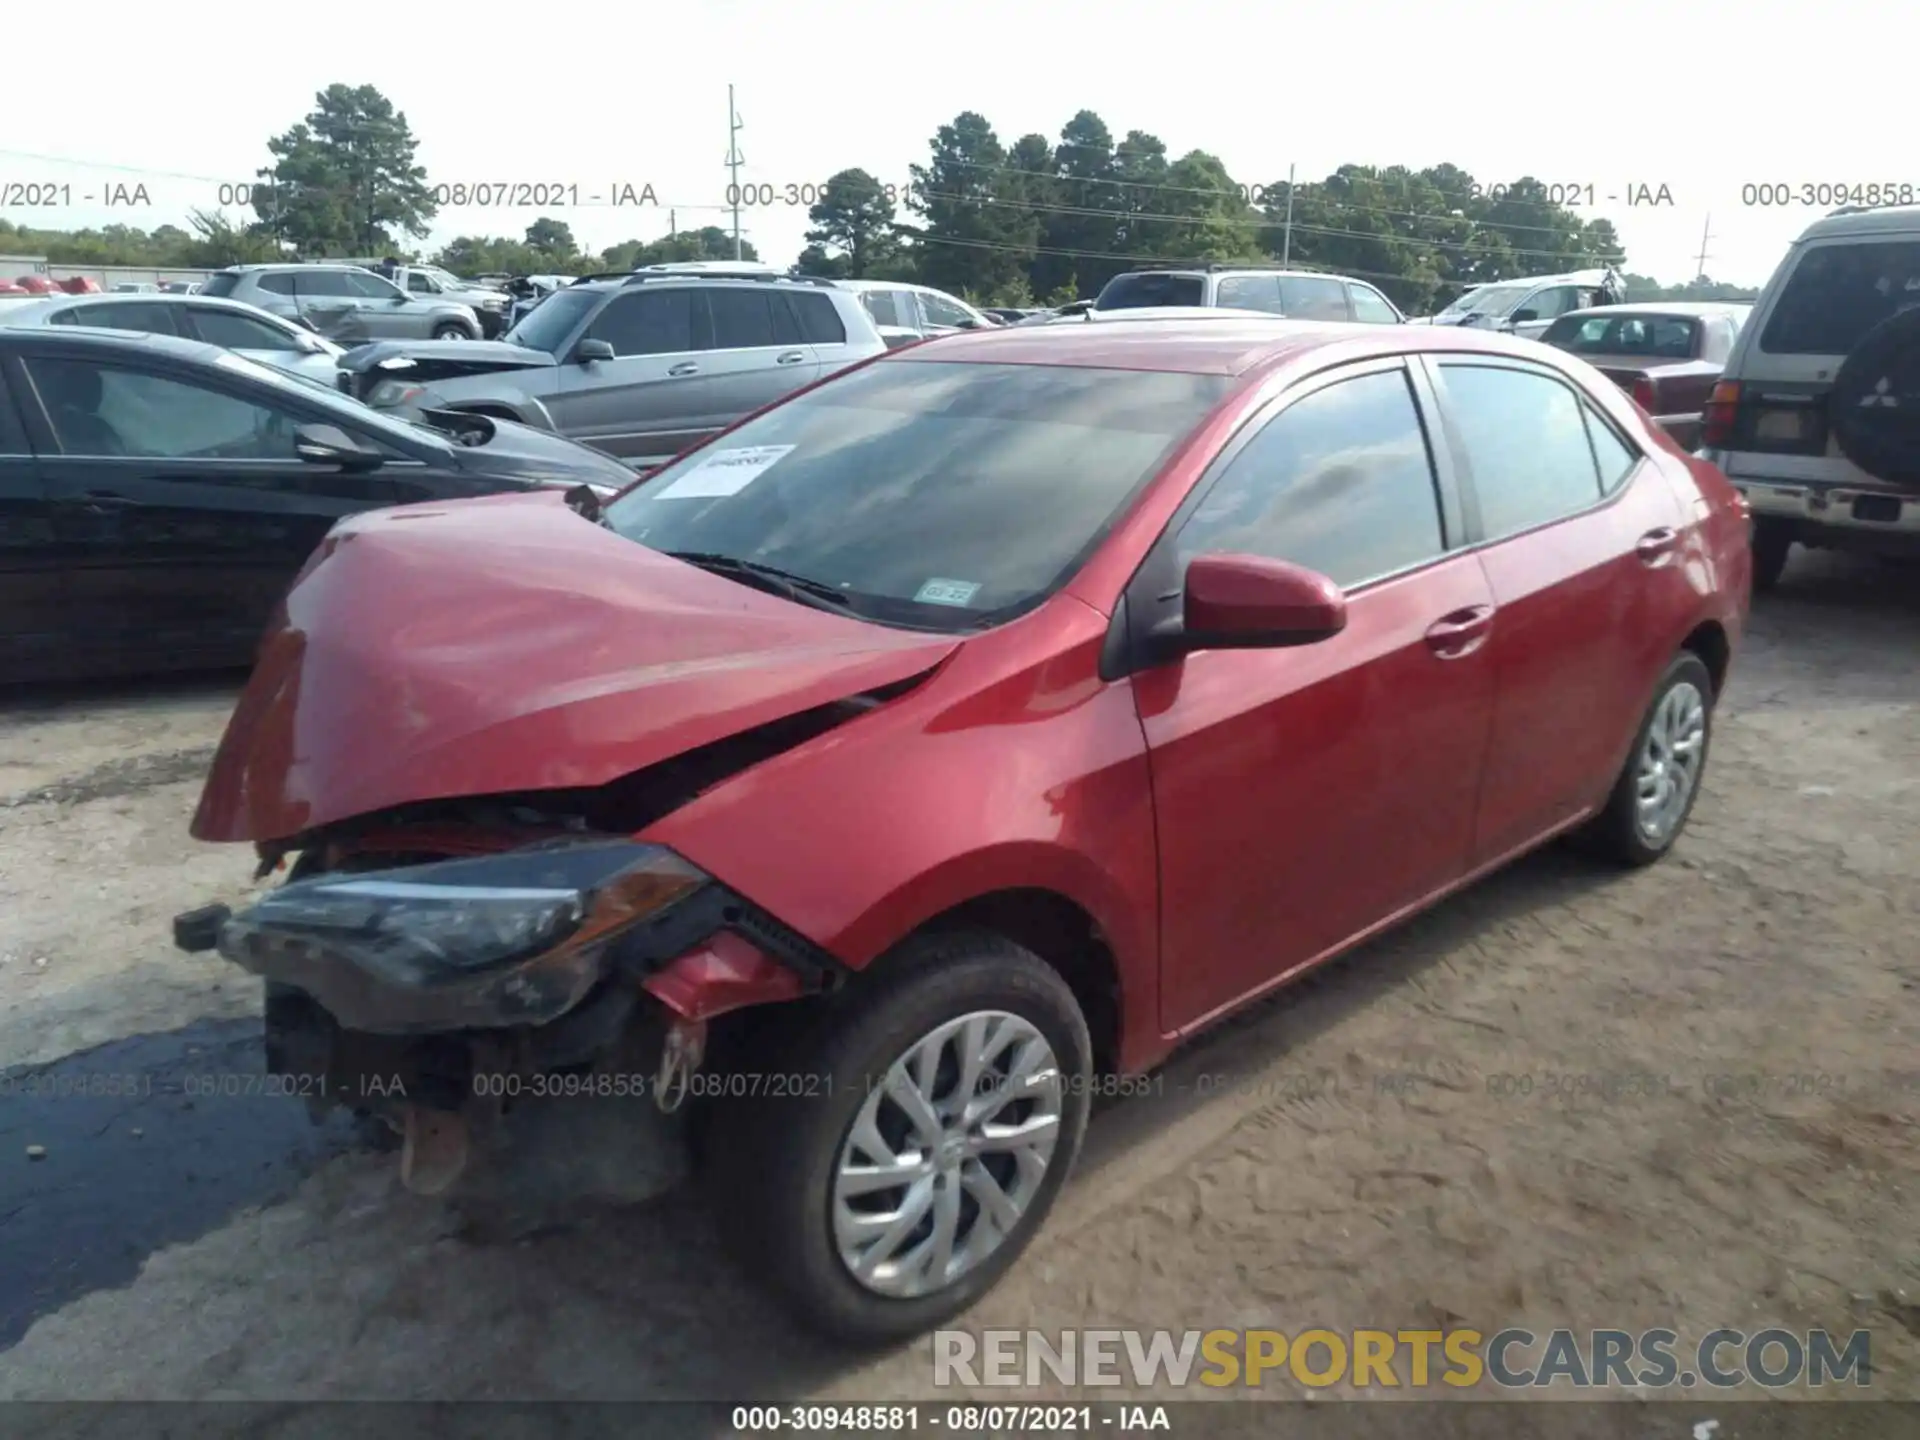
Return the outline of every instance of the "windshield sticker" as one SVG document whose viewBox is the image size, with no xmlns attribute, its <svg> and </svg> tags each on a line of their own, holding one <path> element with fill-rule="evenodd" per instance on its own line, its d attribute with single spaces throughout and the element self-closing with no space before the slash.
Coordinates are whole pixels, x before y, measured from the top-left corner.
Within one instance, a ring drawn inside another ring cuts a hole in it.
<svg viewBox="0 0 1920 1440">
<path fill-rule="evenodd" d="M 794 449 L 794 445 L 781 445 L 727 449 L 716 452 L 662 490 L 653 498 L 714 498 L 734 495 L 743 490 L 764 472 Z"/>
<path fill-rule="evenodd" d="M 980 584 L 946 579 L 929 579 L 913 597 L 916 602 L 961 607 L 968 606 L 980 588 Z"/>
</svg>

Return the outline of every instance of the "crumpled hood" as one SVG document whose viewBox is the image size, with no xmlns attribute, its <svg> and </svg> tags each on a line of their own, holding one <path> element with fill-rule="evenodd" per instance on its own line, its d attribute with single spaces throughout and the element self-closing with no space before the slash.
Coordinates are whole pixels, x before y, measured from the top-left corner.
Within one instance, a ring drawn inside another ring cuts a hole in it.
<svg viewBox="0 0 1920 1440">
<path fill-rule="evenodd" d="M 528 790 L 596 786 L 714 740 L 920 674 L 956 649 L 957 638 L 889 629 L 793 603 L 667 558 L 578 516 L 550 492 L 372 511 L 341 522 L 296 580 L 221 741 L 190 832 L 201 841 L 281 840 L 339 820 L 410 802 Z"/>
<path fill-rule="evenodd" d="M 338 367 L 360 377 L 379 371 L 383 375 L 423 382 L 454 377 L 523 369 L 552 368 L 559 362 L 547 352 L 497 340 L 396 340 L 371 342 L 353 347 L 338 359 Z M 406 365 L 383 370 L 388 361 L 411 361 Z"/>
</svg>

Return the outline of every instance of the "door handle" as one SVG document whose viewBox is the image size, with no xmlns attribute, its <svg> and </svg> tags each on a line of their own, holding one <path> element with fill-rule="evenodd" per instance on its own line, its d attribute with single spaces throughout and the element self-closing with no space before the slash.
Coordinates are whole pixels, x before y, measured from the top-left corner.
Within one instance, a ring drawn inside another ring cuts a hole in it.
<svg viewBox="0 0 1920 1440">
<path fill-rule="evenodd" d="M 670 367 L 667 373 L 670 377 L 680 377 L 693 375 L 698 373 L 699 368 L 696 362 L 684 362 Z"/>
<path fill-rule="evenodd" d="M 776 363 L 782 365 L 789 365 L 803 362 L 806 358 L 805 353 L 796 351 L 781 354 L 776 358 Z"/>
<path fill-rule="evenodd" d="M 1487 605 L 1475 605 L 1451 612 L 1435 622 L 1427 630 L 1424 637 L 1430 649 L 1441 659 L 1461 658 L 1478 649 L 1490 633 L 1494 608 Z"/>
<path fill-rule="evenodd" d="M 1679 544 L 1679 533 L 1671 527 L 1660 527 L 1646 533 L 1637 541 L 1635 549 L 1637 557 L 1645 564 L 1656 565 L 1672 554 Z"/>
</svg>

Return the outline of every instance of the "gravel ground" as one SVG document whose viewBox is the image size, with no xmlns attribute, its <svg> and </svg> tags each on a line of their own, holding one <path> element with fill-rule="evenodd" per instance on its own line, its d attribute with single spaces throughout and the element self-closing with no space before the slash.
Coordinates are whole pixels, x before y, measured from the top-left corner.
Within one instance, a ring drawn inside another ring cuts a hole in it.
<svg viewBox="0 0 1920 1440">
<path fill-rule="evenodd" d="M 1176 1059 L 1155 1096 L 1121 1103 L 1095 1121 L 1082 1171 L 1025 1262 L 965 1320 L 966 1327 L 1509 1327 L 1871 1329 L 1876 1396 L 1920 1399 L 1920 806 L 1920 577 L 1869 565 L 1803 555 L 1755 612 L 1690 833 L 1666 864 L 1624 876 L 1550 850 L 1324 972 Z M 452 1238 L 439 1210 L 398 1190 L 389 1157 L 317 1149 L 295 1164 L 263 1099 L 203 1101 L 198 1142 L 293 1172 L 272 1194 L 226 1170 L 151 1163 L 180 1115 L 155 1104 L 122 1109 L 28 1161 L 38 1110 L 0 1121 L 0 1286 L 26 1307 L 18 1343 L 0 1354 L 0 1398 L 934 1398 L 929 1342 L 851 1362 L 792 1332 L 720 1258 L 697 1203 L 684 1198 L 524 1244 L 487 1249 Z M 115 1067 L 75 1052 L 184 1027 L 216 1046 L 258 1007 L 257 991 L 220 962 L 171 951 L 166 922 L 178 909 L 246 894 L 247 855 L 192 843 L 184 830 L 234 689 L 205 683 L 0 702 L 0 1063 Z M 47 1207 L 73 1206 L 68 1240 L 9 1241 Z M 106 1188 L 133 1197 L 135 1218 L 86 1228 Z M 1662 1094 L 1615 1093 L 1606 1076 L 1663 1076 Z"/>
</svg>

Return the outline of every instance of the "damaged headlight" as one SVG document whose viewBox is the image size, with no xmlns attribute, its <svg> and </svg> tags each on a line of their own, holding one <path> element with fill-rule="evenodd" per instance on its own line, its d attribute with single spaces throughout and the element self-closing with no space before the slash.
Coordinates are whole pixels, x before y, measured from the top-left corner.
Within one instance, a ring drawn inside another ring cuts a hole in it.
<svg viewBox="0 0 1920 1440">
<path fill-rule="evenodd" d="M 663 847 L 619 842 L 529 848 L 491 856 L 379 871 L 330 875 L 287 884 L 224 924 L 218 944 L 223 955 L 257 973 L 305 984 L 316 966 L 344 962 L 389 985 L 418 989 L 469 986 L 523 965 L 542 974 L 527 982 L 555 1002 L 594 979 L 593 966 L 566 962 L 598 953 L 613 935 L 664 910 L 708 883 L 706 874 Z"/>
</svg>

